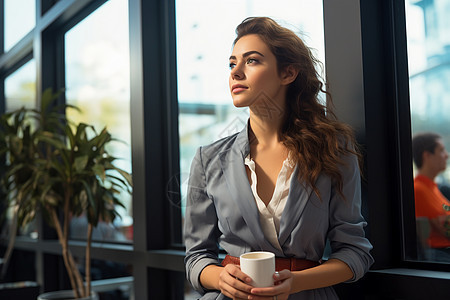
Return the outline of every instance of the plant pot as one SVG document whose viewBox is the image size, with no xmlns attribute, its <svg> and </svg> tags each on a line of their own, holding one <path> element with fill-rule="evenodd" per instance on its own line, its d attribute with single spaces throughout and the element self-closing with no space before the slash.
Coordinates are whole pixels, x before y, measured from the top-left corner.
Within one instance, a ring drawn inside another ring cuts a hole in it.
<svg viewBox="0 0 450 300">
<path fill-rule="evenodd" d="M 75 298 L 72 290 L 62 290 L 64 291 L 59 291 L 49 292 L 42 294 L 38 296 L 37 300 L 97 300 L 99 299 L 97 293 L 93 292 L 92 291 L 91 296 L 87 297 L 79 298 Z"/>
</svg>

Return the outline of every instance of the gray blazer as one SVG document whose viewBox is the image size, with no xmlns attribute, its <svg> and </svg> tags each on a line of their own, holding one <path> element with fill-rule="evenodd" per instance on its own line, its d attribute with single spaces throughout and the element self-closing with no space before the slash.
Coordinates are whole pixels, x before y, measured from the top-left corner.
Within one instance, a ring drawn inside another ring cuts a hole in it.
<svg viewBox="0 0 450 300">
<path fill-rule="evenodd" d="M 365 237 L 364 228 L 367 224 L 361 214 L 360 177 L 356 156 L 343 157 L 347 165 L 341 167 L 344 199 L 336 192 L 329 177 L 322 175 L 318 178 L 316 185 L 320 191 L 321 199 L 310 189 L 297 180 L 298 168 L 294 170 L 287 202 L 280 221 L 279 241 L 282 251 L 274 247 L 265 237 L 259 223 L 259 214 L 245 170 L 244 159 L 250 152 L 247 127 L 239 133 L 220 140 L 210 145 L 199 148 L 192 162 L 188 187 L 185 220 L 185 237 L 186 253 L 185 262 L 188 282 L 204 296 L 200 299 L 229 299 L 217 291 L 210 291 L 203 288 L 199 280 L 200 272 L 209 264 L 219 264 L 218 256 L 220 247 L 232 256 L 238 256 L 246 252 L 260 250 L 269 251 L 280 257 L 293 257 L 319 261 L 323 258 L 327 239 L 330 241 L 331 253 L 328 258 L 336 258 L 348 264 L 355 276 L 349 281 L 355 281 L 362 277 L 373 263 L 373 259 L 369 253 L 372 248 L 371 244 Z M 290 295 L 289 299 L 338 299 L 332 287 L 328 287 Z"/>
</svg>

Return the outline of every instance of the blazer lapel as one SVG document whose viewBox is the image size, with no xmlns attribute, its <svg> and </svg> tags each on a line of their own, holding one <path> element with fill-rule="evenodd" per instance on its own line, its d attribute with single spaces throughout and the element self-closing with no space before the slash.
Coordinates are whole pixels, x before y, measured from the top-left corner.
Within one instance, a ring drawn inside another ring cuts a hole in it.
<svg viewBox="0 0 450 300">
<path fill-rule="evenodd" d="M 292 176 L 288 198 L 280 220 L 280 227 L 279 240 L 281 247 L 285 243 L 295 226 L 297 225 L 312 191 L 312 188 L 300 183 L 297 178 L 298 176 L 298 168 L 296 167 Z"/>
<path fill-rule="evenodd" d="M 224 150 L 219 154 L 223 173 L 230 193 L 234 201 L 238 207 L 244 220 L 249 228 L 253 236 L 248 238 L 252 240 L 251 245 L 258 245 L 258 248 L 262 250 L 275 250 L 275 248 L 266 240 L 261 228 L 259 221 L 259 214 L 247 176 L 245 168 L 244 159 L 250 151 L 248 139 L 247 127 L 238 134 L 234 143 L 230 148 Z"/>
</svg>

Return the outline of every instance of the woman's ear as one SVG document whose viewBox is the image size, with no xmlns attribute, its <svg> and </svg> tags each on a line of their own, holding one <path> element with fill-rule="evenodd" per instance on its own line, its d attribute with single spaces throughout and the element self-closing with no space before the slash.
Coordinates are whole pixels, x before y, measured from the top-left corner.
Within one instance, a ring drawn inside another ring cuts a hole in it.
<svg viewBox="0 0 450 300">
<path fill-rule="evenodd" d="M 282 84 L 287 85 L 291 83 L 296 79 L 298 74 L 298 70 L 291 65 L 289 65 L 283 70 L 281 74 Z"/>
</svg>

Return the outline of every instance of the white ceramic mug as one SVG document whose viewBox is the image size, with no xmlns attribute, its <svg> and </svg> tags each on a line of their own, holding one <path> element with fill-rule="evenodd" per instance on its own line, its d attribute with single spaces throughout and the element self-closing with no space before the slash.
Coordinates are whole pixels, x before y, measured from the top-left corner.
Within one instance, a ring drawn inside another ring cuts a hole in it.
<svg viewBox="0 0 450 300">
<path fill-rule="evenodd" d="M 274 281 L 273 276 L 275 272 L 275 257 L 274 253 L 261 251 L 256 252 L 250 252 L 240 255 L 240 266 L 242 271 L 249 276 L 252 280 L 251 285 L 255 287 L 268 287 L 274 285 Z"/>
</svg>

